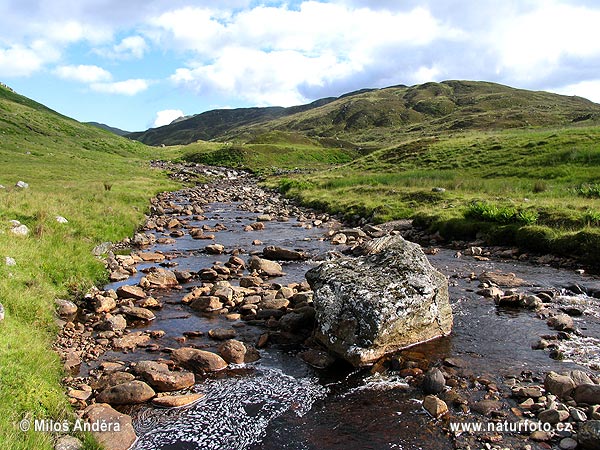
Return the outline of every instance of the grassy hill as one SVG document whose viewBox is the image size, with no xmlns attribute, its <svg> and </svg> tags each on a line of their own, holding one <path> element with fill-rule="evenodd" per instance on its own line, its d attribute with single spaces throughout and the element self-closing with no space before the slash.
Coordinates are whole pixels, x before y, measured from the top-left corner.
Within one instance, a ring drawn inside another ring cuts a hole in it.
<svg viewBox="0 0 600 450">
<path fill-rule="evenodd" d="M 88 125 L 80 124 L 0 85 L 0 184 L 6 187 L 0 190 L 0 299 L 6 311 L 6 319 L 0 323 L 0 440 L 3 449 L 52 449 L 51 434 L 31 431 L 25 434 L 19 430 L 18 423 L 27 413 L 32 418 L 49 418 L 61 420 L 70 416 L 70 408 L 59 381 L 64 375 L 58 356 L 51 349 L 57 329 L 54 320 L 54 299 L 77 295 L 96 282 L 104 282 L 106 275 L 102 262 L 91 255 L 92 248 L 103 241 L 117 241 L 131 234 L 142 220 L 149 199 L 154 193 L 175 187 L 162 173 L 149 170 L 145 161 L 157 155 L 155 150 Z M 31 230 L 28 237 L 16 237 L 10 231 L 10 220 L 19 220 Z M 14 187 L 19 179 L 30 184 L 28 190 Z M 68 218 L 68 224 L 60 224 L 54 218 L 58 215 Z M 5 265 L 5 257 L 15 258 L 16 266 Z"/>
<path fill-rule="evenodd" d="M 300 134 L 310 138 L 335 139 L 353 143 L 355 148 L 374 149 L 401 142 L 410 137 L 461 132 L 471 130 L 483 131 L 520 128 L 568 126 L 574 124 L 600 124 L 600 106 L 583 98 L 517 89 L 495 83 L 468 81 L 446 81 L 441 83 L 427 83 L 410 87 L 398 86 L 381 89 L 367 89 L 344 95 L 336 99 L 329 98 L 294 108 L 252 108 L 210 111 L 180 122 L 129 136 L 151 145 L 185 145 L 200 139 L 206 141 L 250 142 L 267 132 L 276 131 Z"/>
</svg>

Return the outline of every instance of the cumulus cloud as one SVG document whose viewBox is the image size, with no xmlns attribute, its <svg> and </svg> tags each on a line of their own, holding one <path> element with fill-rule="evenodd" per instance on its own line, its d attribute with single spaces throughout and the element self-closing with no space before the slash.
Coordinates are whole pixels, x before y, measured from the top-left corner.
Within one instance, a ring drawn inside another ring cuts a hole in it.
<svg viewBox="0 0 600 450">
<path fill-rule="evenodd" d="M 90 85 L 91 89 L 98 92 L 113 94 L 118 94 L 132 96 L 144 91 L 148 89 L 150 83 L 148 80 L 140 79 L 128 79 L 130 80 L 108 83 L 94 83 Z"/>
<path fill-rule="evenodd" d="M 12 77 L 29 76 L 41 69 L 46 62 L 55 59 L 54 56 L 46 54 L 38 49 L 27 47 L 20 45 L 14 45 L 4 49 L 0 47 L 0 76 L 5 77 Z"/>
<path fill-rule="evenodd" d="M 261 105 L 291 105 L 307 101 L 314 92 L 327 88 L 331 91 L 366 72 L 376 75 L 379 66 L 392 58 L 397 61 L 392 78 L 389 73 L 371 77 L 369 85 L 383 86 L 390 78 L 396 80 L 403 72 L 408 80 L 423 81 L 424 77 L 441 73 L 430 60 L 409 61 L 397 58 L 403 51 L 418 52 L 435 41 L 462 40 L 466 36 L 459 28 L 445 26 L 426 9 L 418 7 L 408 11 L 395 12 L 350 8 L 340 4 L 306 1 L 297 8 L 260 6 L 228 16 L 206 9 L 185 8 L 162 15 L 151 23 L 163 33 L 158 40 L 169 40 L 195 55 L 186 67 L 178 68 L 170 78 L 175 83 L 192 89 L 201 94 L 215 91 Z"/>
<path fill-rule="evenodd" d="M 54 72 L 57 76 L 63 79 L 76 81 L 84 83 L 95 83 L 109 81 L 112 79 L 112 75 L 104 69 L 95 65 L 80 65 L 76 66 L 72 65 L 62 66 L 56 68 Z"/>
<path fill-rule="evenodd" d="M 179 118 L 184 116 L 183 111 L 174 109 L 167 109 L 169 110 L 164 110 L 156 112 L 156 117 L 153 123 L 153 127 L 158 127 L 170 124 L 170 123 Z"/>
</svg>

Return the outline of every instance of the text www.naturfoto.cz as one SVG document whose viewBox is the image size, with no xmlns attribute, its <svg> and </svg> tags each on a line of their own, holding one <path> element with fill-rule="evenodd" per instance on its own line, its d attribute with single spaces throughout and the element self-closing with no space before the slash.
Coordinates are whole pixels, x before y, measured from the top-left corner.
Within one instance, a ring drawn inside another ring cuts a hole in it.
<svg viewBox="0 0 600 450">
<path fill-rule="evenodd" d="M 486 423 L 480 422 L 449 422 L 450 430 L 455 433 L 475 433 L 486 432 L 509 433 L 530 433 L 534 431 L 572 431 L 572 424 L 568 423 L 559 423 L 555 425 L 538 421 L 528 421 L 512 422 L 505 421 L 501 422 L 490 422 Z"/>
</svg>

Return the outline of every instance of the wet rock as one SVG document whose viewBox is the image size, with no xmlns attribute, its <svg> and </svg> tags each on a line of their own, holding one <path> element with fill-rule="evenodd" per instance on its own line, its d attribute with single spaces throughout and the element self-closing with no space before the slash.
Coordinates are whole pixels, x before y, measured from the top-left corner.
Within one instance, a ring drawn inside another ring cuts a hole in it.
<svg viewBox="0 0 600 450">
<path fill-rule="evenodd" d="M 205 394 L 199 393 L 189 393 L 191 394 L 179 395 L 169 395 L 159 396 L 154 398 L 151 403 L 156 406 L 160 407 L 169 408 L 181 407 L 189 405 L 197 401 L 205 396 Z"/>
<path fill-rule="evenodd" d="M 341 245 L 346 244 L 347 240 L 347 236 L 345 234 L 339 233 L 337 234 L 336 234 L 332 237 L 331 242 L 334 245 Z"/>
<path fill-rule="evenodd" d="M 150 336 L 141 332 L 135 332 L 113 340 L 113 346 L 115 350 L 134 350 L 137 346 L 145 344 L 150 340 Z"/>
<path fill-rule="evenodd" d="M 256 256 L 254 256 L 249 259 L 248 266 L 250 270 L 254 270 L 260 274 L 271 277 L 276 277 L 285 275 L 280 264 L 269 260 L 260 258 Z"/>
<path fill-rule="evenodd" d="M 427 371 L 422 382 L 421 386 L 423 390 L 426 394 L 436 394 L 440 393 L 444 391 L 446 385 L 446 381 L 444 376 L 440 369 L 436 368 L 432 368 Z"/>
<path fill-rule="evenodd" d="M 133 299 L 137 300 L 139 299 L 143 299 L 147 296 L 144 290 L 138 286 L 130 285 L 124 285 L 117 288 L 116 292 L 119 298 L 126 299 Z"/>
<path fill-rule="evenodd" d="M 573 399 L 579 404 L 597 405 L 600 404 L 600 385 L 594 384 L 583 384 L 576 387 L 573 392 Z"/>
<path fill-rule="evenodd" d="M 530 439 L 537 442 L 543 442 L 550 441 L 552 438 L 552 434 L 549 432 L 544 431 L 540 430 L 535 430 L 537 431 L 533 431 L 530 435 Z"/>
<path fill-rule="evenodd" d="M 236 332 L 234 329 L 220 328 L 215 328 L 217 329 L 213 329 L 209 330 L 208 334 L 212 339 L 219 340 L 226 340 L 234 338 L 236 336 Z"/>
<path fill-rule="evenodd" d="M 156 239 L 154 235 L 153 234 L 143 233 L 136 233 L 132 239 L 132 244 L 137 247 L 144 247 L 149 246 L 155 243 Z"/>
<path fill-rule="evenodd" d="M 246 347 L 242 342 L 232 339 L 225 342 L 219 346 L 219 352 L 223 358 L 227 363 L 238 364 L 244 363 L 247 351 Z"/>
<path fill-rule="evenodd" d="M 544 386 L 547 391 L 561 398 L 572 395 L 571 393 L 575 387 L 574 381 L 568 376 L 560 375 L 552 371 L 547 374 L 544 382 Z"/>
<path fill-rule="evenodd" d="M 72 315 L 76 313 L 78 309 L 76 305 L 72 302 L 68 300 L 60 299 L 55 299 L 55 303 L 57 306 L 57 313 L 61 316 L 68 316 Z"/>
<path fill-rule="evenodd" d="M 268 246 L 263 249 L 263 254 L 264 258 L 271 260 L 292 261 L 296 261 L 306 259 L 306 255 L 304 253 L 293 250 L 283 248 L 275 246 Z"/>
<path fill-rule="evenodd" d="M 424 398 L 423 403 L 423 407 L 432 417 L 437 418 L 447 413 L 449 408 L 445 402 L 434 395 L 429 395 Z"/>
<path fill-rule="evenodd" d="M 569 376 L 573 381 L 576 387 L 582 384 L 595 384 L 588 374 L 586 372 L 579 370 L 574 370 L 569 372 Z"/>
<path fill-rule="evenodd" d="M 569 315 L 565 314 L 559 314 L 554 316 L 547 320 L 547 324 L 552 328 L 559 331 L 574 331 L 575 329 L 573 319 Z"/>
<path fill-rule="evenodd" d="M 567 437 L 568 438 L 563 438 L 559 443 L 559 448 L 562 450 L 574 450 L 577 448 L 578 444 L 574 439 Z"/>
<path fill-rule="evenodd" d="M 132 307 L 122 306 L 121 309 L 122 313 L 128 317 L 134 320 L 142 320 L 149 321 L 155 319 L 155 314 L 148 309 L 141 307 Z"/>
<path fill-rule="evenodd" d="M 590 450 L 596 450 L 600 448 L 600 420 L 590 420 L 580 425 L 578 431 L 577 436 L 578 442 L 583 449 Z"/>
<path fill-rule="evenodd" d="M 576 422 L 583 422 L 587 420 L 587 416 L 584 412 L 579 409 L 575 408 L 570 408 L 569 411 L 570 417 Z"/>
<path fill-rule="evenodd" d="M 143 308 L 152 309 L 160 309 L 164 306 L 159 301 L 152 297 L 147 297 L 139 302 L 139 306 Z"/>
<path fill-rule="evenodd" d="M 171 271 L 159 268 L 155 271 L 150 273 L 144 277 L 140 281 L 140 287 L 159 289 L 166 289 L 174 287 L 180 285 L 174 273 Z"/>
<path fill-rule="evenodd" d="M 180 283 L 184 283 L 187 282 L 193 278 L 193 275 L 188 271 L 181 271 L 175 270 L 174 273 L 176 278 Z"/>
<path fill-rule="evenodd" d="M 517 287 L 522 286 L 526 284 L 525 280 L 519 278 L 513 273 L 488 272 L 484 272 L 478 276 L 479 281 L 493 284 L 497 286 L 504 287 Z"/>
<path fill-rule="evenodd" d="M 310 349 L 297 354 L 301 359 L 308 364 L 318 369 L 324 369 L 330 366 L 335 362 L 335 358 L 328 353 L 324 351 L 314 349 Z"/>
<path fill-rule="evenodd" d="M 519 301 L 520 305 L 526 308 L 535 310 L 543 307 L 543 303 L 541 299 L 537 296 L 533 295 L 526 295 L 521 297 Z"/>
<path fill-rule="evenodd" d="M 173 359 L 181 366 L 197 373 L 215 372 L 224 369 L 227 365 L 226 361 L 218 355 L 214 353 L 188 347 L 184 347 L 174 351 L 172 354 Z"/>
<path fill-rule="evenodd" d="M 502 410 L 502 403 L 498 401 L 492 400 L 482 400 L 477 402 L 472 405 L 472 410 L 484 416 L 490 416 L 494 412 Z"/>
<path fill-rule="evenodd" d="M 538 418 L 541 422 L 553 424 L 556 424 L 565 420 L 569 417 L 569 412 L 562 410 L 560 411 L 556 409 L 547 409 L 542 411 L 538 414 Z"/>
<path fill-rule="evenodd" d="M 223 308 L 223 305 L 219 298 L 214 296 L 203 296 L 193 301 L 190 305 L 191 308 L 197 311 L 206 311 L 210 312 L 219 310 Z"/>
<path fill-rule="evenodd" d="M 387 236 L 369 242 L 364 248 L 365 255 L 355 258 L 344 257 L 324 263 L 306 273 L 306 277 L 314 292 L 313 300 L 316 313 L 317 327 L 315 331 L 315 338 L 333 352 L 357 366 L 369 364 L 376 361 L 384 355 L 423 341 L 449 334 L 452 326 L 452 313 L 448 299 L 448 286 L 446 277 L 433 268 L 418 245 L 406 241 L 400 236 Z"/>
<path fill-rule="evenodd" d="M 113 405 L 136 404 L 143 403 L 149 400 L 155 396 L 155 392 L 149 385 L 141 381 L 135 380 L 113 386 L 103 390 L 96 398 L 97 401 L 101 403 L 107 403 Z"/>
<path fill-rule="evenodd" d="M 167 365 L 153 361 L 141 361 L 136 364 L 133 370 L 137 374 L 143 378 L 150 386 L 158 391 L 165 392 L 180 390 L 193 386 L 195 383 L 195 377 L 193 373 L 184 371 L 170 371 Z"/>
<path fill-rule="evenodd" d="M 495 300 L 500 298 L 504 296 L 504 291 L 497 287 L 488 287 L 490 288 L 485 288 L 477 291 L 477 294 L 487 298 L 491 298 Z"/>
<path fill-rule="evenodd" d="M 122 268 L 117 269 L 117 270 L 110 272 L 109 279 L 114 282 L 120 281 L 124 281 L 130 277 L 130 273 L 124 269 Z"/>
<path fill-rule="evenodd" d="M 288 307 L 290 303 L 288 299 L 282 298 L 275 298 L 271 299 L 266 299 L 260 302 L 259 306 L 263 309 L 284 309 Z"/>
<path fill-rule="evenodd" d="M 312 330 L 315 323 L 315 309 L 307 306 L 293 311 L 282 316 L 279 321 L 279 325 L 282 330 L 290 332 L 297 332 L 303 329 L 307 329 Z"/>
</svg>

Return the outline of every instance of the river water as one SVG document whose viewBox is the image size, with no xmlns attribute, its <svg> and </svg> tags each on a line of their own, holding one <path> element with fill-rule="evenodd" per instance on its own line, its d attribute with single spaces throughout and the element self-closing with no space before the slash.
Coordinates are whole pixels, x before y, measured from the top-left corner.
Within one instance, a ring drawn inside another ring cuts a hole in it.
<svg viewBox="0 0 600 450">
<path fill-rule="evenodd" d="M 362 449 L 416 449 L 441 450 L 454 448 L 438 426 L 420 407 L 421 394 L 394 373 L 372 375 L 368 369 L 356 370 L 341 363 L 325 371 L 315 370 L 296 357 L 298 348 L 272 345 L 260 351 L 261 359 L 255 363 L 231 368 L 201 380 L 193 390 L 206 394 L 199 402 L 184 408 L 162 409 L 147 405 L 133 407 L 130 411 L 139 439 L 133 448 L 137 450 L 246 449 Z M 460 359 L 467 371 L 501 382 L 504 376 L 529 371 L 566 370 L 579 367 L 577 363 L 599 369 L 600 301 L 581 292 L 599 292 L 599 278 L 569 271 L 517 262 L 480 262 L 468 257 L 456 258 L 453 250 L 443 249 L 429 257 L 432 264 L 449 277 L 451 300 L 455 322 L 452 335 L 411 349 L 422 354 L 433 366 L 445 358 Z M 552 334 L 546 323 L 530 311 L 501 308 L 476 294 L 478 280 L 471 281 L 468 274 L 495 270 L 514 273 L 531 284 L 520 291 L 547 289 L 573 294 L 576 285 L 583 289 L 572 300 L 585 310 L 585 315 L 575 318 L 582 336 L 561 344 L 569 358 L 562 361 L 551 360 L 546 351 L 532 350 L 531 345 L 543 335 Z M 216 233 L 215 242 L 250 253 L 269 245 L 305 250 L 315 257 L 311 261 L 299 263 L 284 263 L 285 277 L 272 279 L 281 284 L 302 281 L 307 269 L 318 263 L 318 258 L 336 248 L 321 238 L 325 229 L 298 227 L 293 219 L 288 222 L 267 222 L 265 231 L 243 231 L 244 226 L 256 221 L 258 213 L 241 210 L 238 203 L 211 203 L 205 209 L 206 220 L 196 221 L 185 217 L 194 226 L 222 224 L 228 229 Z M 166 306 L 156 313 L 157 318 L 139 330 L 163 330 L 167 333 L 160 341 L 162 346 L 175 348 L 183 345 L 176 340 L 186 331 L 207 331 L 212 328 L 235 326 L 240 341 L 255 342 L 265 329 L 241 323 L 234 323 L 221 316 L 207 317 L 180 303 L 185 290 L 165 291 L 161 299 Z M 226 262 L 230 255 L 207 255 L 200 250 L 211 241 L 195 240 L 186 234 L 173 245 L 155 245 L 150 250 L 175 255 L 177 269 L 197 271 L 219 261 Z M 128 354 L 108 352 L 102 360 L 134 360 L 168 358 L 139 350 Z M 216 344 L 208 338 L 199 337 L 189 341 L 198 347 L 216 351 Z M 106 289 L 137 283 L 142 272 L 126 281 L 107 285 Z M 262 240 L 263 246 L 252 246 L 254 239 Z M 151 265 L 138 265 L 138 270 Z"/>
</svg>

